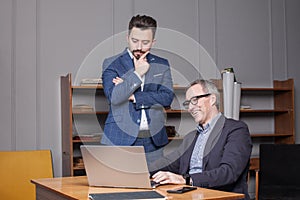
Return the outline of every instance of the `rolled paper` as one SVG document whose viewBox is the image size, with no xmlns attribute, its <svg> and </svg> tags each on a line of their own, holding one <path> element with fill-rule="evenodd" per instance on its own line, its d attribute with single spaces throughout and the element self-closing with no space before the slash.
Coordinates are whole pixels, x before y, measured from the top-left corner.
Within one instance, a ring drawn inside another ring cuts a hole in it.
<svg viewBox="0 0 300 200">
<path fill-rule="evenodd" d="M 239 120 L 240 106 L 241 90 L 241 83 L 239 82 L 234 82 L 233 95 L 233 116 L 232 118 L 236 120 Z"/>
<path fill-rule="evenodd" d="M 233 96 L 234 78 L 234 73 L 226 71 L 222 74 L 223 83 L 223 87 L 224 105 L 224 116 L 228 118 L 232 118 L 233 116 Z"/>
</svg>

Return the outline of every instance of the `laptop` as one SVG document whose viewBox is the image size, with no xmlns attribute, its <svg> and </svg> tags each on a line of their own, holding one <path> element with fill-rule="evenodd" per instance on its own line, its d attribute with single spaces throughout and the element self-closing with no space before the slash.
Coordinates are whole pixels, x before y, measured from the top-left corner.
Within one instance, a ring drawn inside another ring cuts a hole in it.
<svg viewBox="0 0 300 200">
<path fill-rule="evenodd" d="M 143 146 L 115 146 L 93 145 L 81 145 L 80 147 L 87 176 L 88 182 L 90 186 L 120 187 L 129 188 L 143 188 L 150 189 L 155 188 L 158 184 L 151 182 L 149 177 L 150 177 L 146 160 L 145 152 Z"/>
</svg>

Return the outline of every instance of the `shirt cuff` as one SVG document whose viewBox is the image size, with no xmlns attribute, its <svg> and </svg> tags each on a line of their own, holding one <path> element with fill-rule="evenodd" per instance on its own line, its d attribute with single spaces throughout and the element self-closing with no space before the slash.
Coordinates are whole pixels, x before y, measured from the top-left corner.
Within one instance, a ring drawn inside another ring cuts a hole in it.
<svg viewBox="0 0 300 200">
<path fill-rule="evenodd" d="M 133 103 L 136 103 L 135 95 L 133 95 Z"/>
</svg>

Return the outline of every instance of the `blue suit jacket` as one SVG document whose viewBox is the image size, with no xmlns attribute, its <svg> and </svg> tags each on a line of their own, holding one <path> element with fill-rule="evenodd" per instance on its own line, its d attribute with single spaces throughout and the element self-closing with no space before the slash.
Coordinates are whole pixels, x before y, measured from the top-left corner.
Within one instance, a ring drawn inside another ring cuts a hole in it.
<svg viewBox="0 0 300 200">
<path fill-rule="evenodd" d="M 247 180 L 247 176 L 249 167 L 249 162 L 252 149 L 252 144 L 250 134 L 247 125 L 241 121 L 236 121 L 231 119 L 227 119 L 222 115 L 221 115 L 211 133 L 205 147 L 203 161 L 203 173 L 190 174 L 195 186 L 211 188 L 225 191 L 242 193 L 245 194 L 245 199 L 249 200 Z M 152 175 L 153 174 L 158 171 L 170 171 L 179 174 L 186 174 L 189 172 L 190 160 L 198 135 L 197 131 L 193 131 L 186 135 L 180 147 L 165 158 L 151 166 Z"/>
<path fill-rule="evenodd" d="M 169 64 L 167 60 L 149 53 L 147 56 L 147 60 L 150 65 L 149 71 L 145 75 L 145 80 L 143 90 L 141 92 L 141 87 L 142 82 L 134 72 L 133 60 L 130 57 L 126 49 L 121 53 L 113 57 L 106 59 L 103 64 L 103 70 L 102 77 L 105 96 L 107 97 L 110 108 L 109 113 L 104 126 L 104 134 L 101 143 L 105 144 L 124 145 L 132 145 L 136 139 L 139 131 L 141 116 L 141 110 L 145 109 L 150 131 L 155 145 L 162 146 L 168 142 L 166 131 L 164 126 L 165 122 L 164 107 L 169 107 L 173 100 L 173 84 Z M 120 84 L 116 85 L 111 81 L 116 77 L 121 77 L 124 81 Z M 134 103 L 127 99 L 133 94 L 134 94 L 136 102 Z"/>
</svg>

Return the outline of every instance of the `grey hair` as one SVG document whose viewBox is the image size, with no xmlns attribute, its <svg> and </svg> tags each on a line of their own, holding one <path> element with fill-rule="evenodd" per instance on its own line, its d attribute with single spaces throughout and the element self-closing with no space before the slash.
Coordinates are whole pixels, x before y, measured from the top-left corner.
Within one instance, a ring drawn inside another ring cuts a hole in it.
<svg viewBox="0 0 300 200">
<path fill-rule="evenodd" d="M 190 83 L 189 88 L 188 86 L 188 90 L 191 86 L 198 84 L 201 85 L 204 92 L 212 94 L 216 96 L 216 100 L 215 105 L 217 108 L 218 110 L 220 106 L 220 93 L 218 89 L 214 83 L 212 81 L 208 80 L 200 79 L 198 79 Z"/>
</svg>

